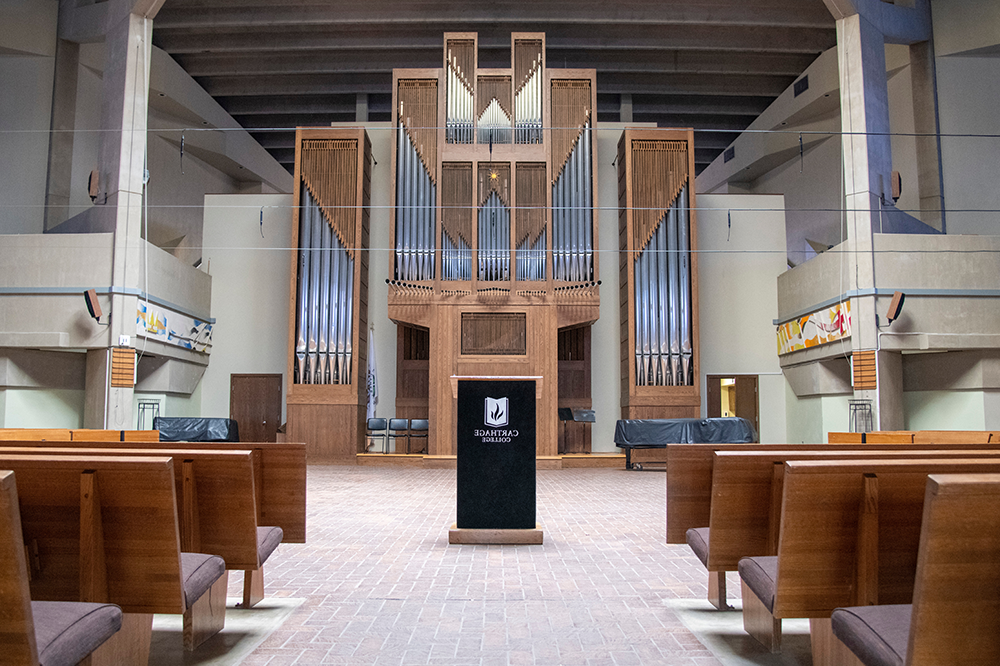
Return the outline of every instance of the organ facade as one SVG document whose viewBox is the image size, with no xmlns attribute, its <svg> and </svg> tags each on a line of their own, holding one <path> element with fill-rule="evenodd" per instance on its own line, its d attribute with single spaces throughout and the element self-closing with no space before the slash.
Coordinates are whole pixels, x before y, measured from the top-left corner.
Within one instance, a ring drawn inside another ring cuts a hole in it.
<svg viewBox="0 0 1000 666">
<path fill-rule="evenodd" d="M 513 33 L 510 68 L 479 68 L 477 34 L 445 33 L 441 68 L 394 70 L 393 245 L 388 303 L 389 318 L 398 324 L 396 416 L 431 420 L 427 454 L 454 456 L 455 378 L 466 376 L 538 376 L 537 455 L 552 456 L 559 454 L 558 407 L 590 408 L 590 327 L 599 317 L 599 273 L 594 212 L 596 205 L 593 128 L 596 94 L 594 70 L 556 69 L 546 65 L 544 33 Z"/>
</svg>

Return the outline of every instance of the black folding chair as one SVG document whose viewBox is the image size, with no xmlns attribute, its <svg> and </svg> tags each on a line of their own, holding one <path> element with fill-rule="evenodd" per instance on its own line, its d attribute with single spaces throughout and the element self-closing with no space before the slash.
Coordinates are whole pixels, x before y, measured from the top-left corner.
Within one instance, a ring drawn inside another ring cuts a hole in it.
<svg viewBox="0 0 1000 666">
<path fill-rule="evenodd" d="M 401 439 L 406 440 L 406 445 L 402 452 L 408 452 L 408 441 L 409 419 L 404 419 L 394 418 L 389 420 L 387 438 L 393 443 L 393 452 L 398 454 L 400 451 L 394 440 Z"/>
<path fill-rule="evenodd" d="M 371 449 L 375 440 L 382 439 L 382 453 L 387 453 L 387 419 L 383 418 L 369 418 L 367 421 L 367 437 L 369 441 L 366 451 Z"/>
<path fill-rule="evenodd" d="M 409 446 L 414 446 L 413 441 L 414 439 L 418 440 L 419 447 L 411 452 L 418 453 L 428 453 L 428 435 L 429 421 L 426 419 L 412 419 L 410 423 L 409 433 L 410 441 Z"/>
</svg>

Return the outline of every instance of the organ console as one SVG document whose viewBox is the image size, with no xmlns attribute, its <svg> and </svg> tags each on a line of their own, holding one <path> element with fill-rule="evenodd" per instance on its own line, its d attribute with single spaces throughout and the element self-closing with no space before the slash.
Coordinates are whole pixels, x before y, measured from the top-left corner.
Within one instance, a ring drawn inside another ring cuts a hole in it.
<svg viewBox="0 0 1000 666">
<path fill-rule="evenodd" d="M 393 70 L 394 145 L 393 258 L 389 280 L 389 318 L 399 325 L 396 416 L 430 419 L 429 455 L 455 455 L 455 401 L 451 376 L 537 376 L 542 378 L 536 413 L 537 455 L 548 456 L 559 453 L 557 407 L 590 408 L 590 326 L 599 316 L 599 284 L 594 211 L 596 204 L 593 127 L 596 98 L 595 71 L 546 67 L 544 33 L 513 33 L 511 40 L 511 68 L 478 67 L 478 36 L 473 33 L 445 33 L 442 68 Z"/>
</svg>

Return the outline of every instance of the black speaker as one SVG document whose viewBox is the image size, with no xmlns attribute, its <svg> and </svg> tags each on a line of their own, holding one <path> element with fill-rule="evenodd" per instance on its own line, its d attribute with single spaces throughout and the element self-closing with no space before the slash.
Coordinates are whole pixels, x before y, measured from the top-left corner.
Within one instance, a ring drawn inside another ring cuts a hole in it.
<svg viewBox="0 0 1000 666">
<path fill-rule="evenodd" d="M 901 311 L 905 298 L 905 294 L 897 290 L 894 294 L 889 306 L 887 314 L 887 319 L 890 324 L 893 320 L 897 319 Z"/>
<path fill-rule="evenodd" d="M 103 313 L 97 298 L 96 289 L 90 289 L 84 292 L 85 299 L 89 314 L 92 317 L 99 322 L 100 319 Z"/>
</svg>

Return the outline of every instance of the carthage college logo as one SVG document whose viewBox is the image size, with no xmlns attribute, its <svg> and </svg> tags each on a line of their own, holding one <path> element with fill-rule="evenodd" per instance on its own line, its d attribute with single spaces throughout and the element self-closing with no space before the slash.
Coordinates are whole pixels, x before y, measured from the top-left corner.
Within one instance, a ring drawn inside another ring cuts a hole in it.
<svg viewBox="0 0 1000 666">
<path fill-rule="evenodd" d="M 507 426 L 509 421 L 508 416 L 508 397 L 496 399 L 488 397 L 485 400 L 485 414 L 484 419 L 485 425 L 492 427 L 500 427 Z"/>
</svg>

